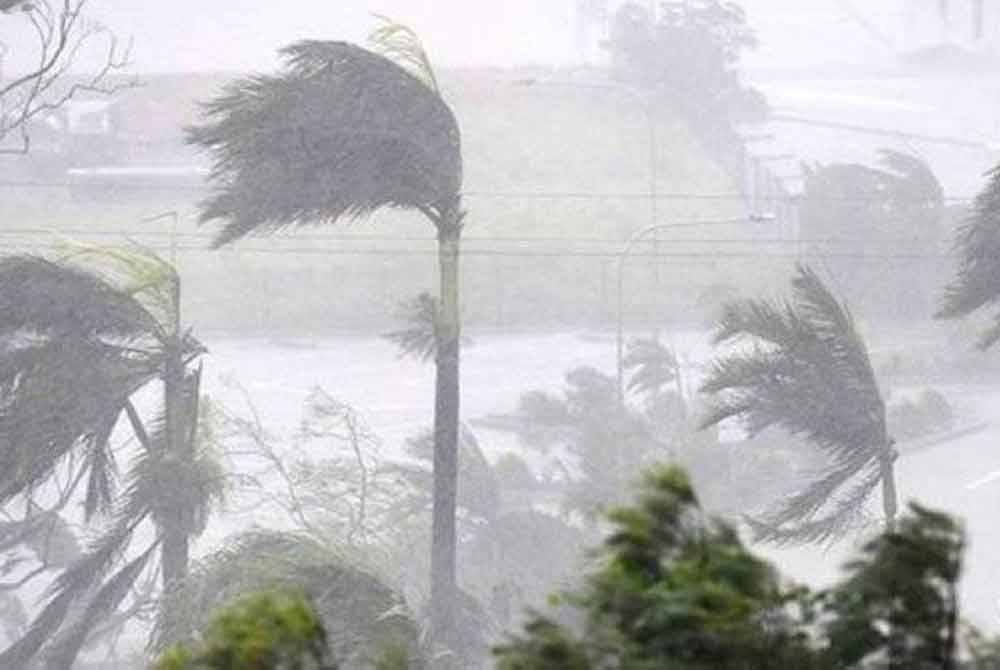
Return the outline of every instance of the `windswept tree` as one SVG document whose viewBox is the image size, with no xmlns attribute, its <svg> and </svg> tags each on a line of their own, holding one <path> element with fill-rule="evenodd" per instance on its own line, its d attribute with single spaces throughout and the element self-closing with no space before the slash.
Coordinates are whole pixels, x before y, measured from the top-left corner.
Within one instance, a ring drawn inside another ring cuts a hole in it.
<svg viewBox="0 0 1000 670">
<path fill-rule="evenodd" d="M 804 180 L 800 212 L 802 237 L 818 252 L 834 255 L 828 261 L 828 269 L 851 304 L 874 316 L 881 314 L 902 319 L 931 310 L 932 296 L 946 269 L 937 257 L 943 247 L 947 211 L 943 187 L 927 163 L 917 155 L 885 149 L 878 151 L 876 164 L 838 163 L 803 166 Z"/>
<path fill-rule="evenodd" d="M 0 153 L 27 153 L 30 149 L 33 126 L 77 97 L 109 94 L 135 83 L 118 77 L 128 66 L 130 45 L 123 46 L 111 30 L 89 18 L 86 13 L 91 0 L 0 0 L 0 58 L 12 53 L 18 57 L 17 68 L 14 72 L 3 71 L 0 81 Z M 95 71 L 85 76 L 75 75 L 71 70 L 79 65 L 78 61 L 95 51 L 103 58 Z M 3 67 L 10 67 L 9 58 L 3 58 Z"/>
<path fill-rule="evenodd" d="M 217 190 L 204 204 L 200 220 L 225 222 L 214 246 L 220 247 L 252 233 L 264 233 L 291 226 L 326 224 L 367 217 L 382 207 L 419 211 L 433 225 L 438 242 L 440 277 L 434 412 L 434 492 L 431 593 L 435 635 L 446 642 L 455 596 L 455 524 L 459 406 L 459 247 L 464 215 L 461 202 L 462 160 L 458 122 L 445 100 L 427 56 L 413 31 L 387 20 L 372 36 L 372 51 L 344 42 L 302 41 L 281 50 L 287 65 L 278 75 L 250 77 L 230 84 L 222 95 L 207 105 L 205 123 L 190 130 L 189 142 L 209 151 L 214 160 L 213 180 Z"/>
<path fill-rule="evenodd" d="M 201 367 L 193 367 L 205 348 L 180 326 L 179 279 L 171 266 L 153 255 L 133 250 L 85 249 L 56 261 L 33 256 L 12 256 L 0 261 L 0 466 L 0 503 L 9 509 L 20 503 L 30 511 L 46 492 L 58 491 L 56 507 L 81 498 L 85 520 L 102 530 L 56 578 L 44 607 L 22 637 L 0 654 L 0 667 L 18 669 L 41 658 L 42 668 L 67 669 L 99 624 L 133 597 L 136 584 L 159 564 L 164 586 L 169 586 L 187 573 L 189 538 L 203 530 L 211 499 L 220 493 L 221 474 L 208 449 L 209 438 L 199 421 Z M 127 424 L 139 446 L 126 475 L 119 481 L 119 424 Z M 150 416 L 136 397 L 148 387 L 162 391 L 159 410 Z M 130 550 L 143 522 L 151 522 L 155 531 L 139 548 Z"/>
<path fill-rule="evenodd" d="M 754 525 L 761 539 L 782 543 L 828 541 L 847 531 L 863 512 L 867 500 L 880 484 L 885 527 L 893 529 L 898 509 L 894 465 L 897 454 L 886 428 L 886 411 L 865 344 L 847 307 L 839 302 L 813 270 L 801 265 L 792 281 L 792 299 L 781 302 L 747 300 L 730 304 L 725 309 L 714 338 L 716 344 L 731 344 L 733 348 L 715 361 L 701 390 L 714 395 L 712 408 L 702 422 L 704 428 L 729 419 L 740 420 L 751 436 L 773 426 L 806 438 L 826 455 L 826 473 L 766 512 Z"/>
<path fill-rule="evenodd" d="M 991 309 L 1000 305 L 1000 165 L 990 172 L 988 183 L 982 192 L 976 197 L 971 214 L 959 231 L 956 242 L 958 258 L 957 276 L 947 288 L 940 308 L 935 317 L 945 319 L 963 318 L 981 310 Z M 994 316 L 992 325 L 985 330 L 979 339 L 978 346 L 985 350 L 1000 340 L 1000 312 Z"/>
</svg>

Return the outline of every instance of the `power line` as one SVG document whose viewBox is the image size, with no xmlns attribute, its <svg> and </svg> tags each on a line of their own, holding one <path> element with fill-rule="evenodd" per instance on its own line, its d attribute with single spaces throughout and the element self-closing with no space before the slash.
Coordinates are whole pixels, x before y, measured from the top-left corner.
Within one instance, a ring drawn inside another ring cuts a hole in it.
<svg viewBox="0 0 1000 670">
<path fill-rule="evenodd" d="M 652 198 L 661 200 L 744 201 L 754 196 L 745 193 L 657 192 L 603 192 L 581 191 L 495 191 L 474 190 L 462 192 L 463 197 L 486 199 L 557 200 L 563 199 L 568 200 L 604 201 L 611 200 L 648 200 Z M 202 193 L 212 189 L 207 185 L 147 184 L 123 183 L 96 183 L 84 184 L 72 182 L 0 181 L 0 188 L 49 189 L 65 189 L 93 191 L 95 196 L 100 193 L 118 190 L 129 191 L 154 191 Z M 809 200 L 823 202 L 885 202 L 880 198 L 843 196 L 810 196 Z M 805 197 L 801 195 L 758 195 L 755 199 L 765 202 L 801 202 Z M 960 203 L 973 201 L 977 196 L 945 196 L 943 201 Z M 916 198 L 897 199 L 897 201 L 924 203 L 926 199 Z"/>
<path fill-rule="evenodd" d="M 665 243 L 676 244 L 757 244 L 772 245 L 776 244 L 797 245 L 806 244 L 829 245 L 835 244 L 852 245 L 922 244 L 922 240 L 906 237 L 882 238 L 788 238 L 782 237 L 760 238 L 755 237 L 735 238 L 675 238 L 659 237 L 635 241 L 639 245 L 654 246 Z M 126 239 L 140 239 L 144 237 L 211 241 L 217 237 L 214 233 L 157 231 L 129 229 L 102 229 L 82 228 L 68 229 L 10 228 L 0 230 L 0 237 L 71 236 L 120 237 Z M 267 237 L 268 241 L 291 242 L 315 241 L 332 242 L 420 242 L 436 246 L 436 239 L 430 236 L 403 236 L 360 234 L 308 234 L 273 234 Z M 621 245 L 625 240 L 615 237 L 537 236 L 518 237 L 508 236 L 464 236 L 462 243 L 490 242 L 535 244 L 540 243 L 602 244 Z M 692 227 L 704 227 L 699 225 L 688 224 Z M 724 225 L 740 225 L 733 222 Z"/>
<path fill-rule="evenodd" d="M 637 252 L 629 255 L 635 257 L 684 259 L 689 258 L 709 259 L 728 258 L 762 259 L 769 258 L 841 258 L 883 260 L 952 259 L 953 255 L 944 253 L 907 253 L 817 252 L 813 250 L 804 250 L 800 252 L 725 252 L 721 251 L 705 252 Z M 232 248 L 222 251 L 199 246 L 177 246 L 177 252 L 194 252 L 229 255 L 249 254 L 282 255 L 367 256 L 421 256 L 436 257 L 437 251 L 430 249 L 339 249 L 308 247 L 301 248 L 247 247 Z M 468 257 L 559 258 L 618 258 L 619 250 L 597 251 L 468 249 L 462 250 L 462 255 Z M 35 244 L 23 243 L 18 246 L 34 249 L 65 249 L 57 244 Z M 168 251 L 169 246 L 149 246 L 152 251 Z"/>
</svg>

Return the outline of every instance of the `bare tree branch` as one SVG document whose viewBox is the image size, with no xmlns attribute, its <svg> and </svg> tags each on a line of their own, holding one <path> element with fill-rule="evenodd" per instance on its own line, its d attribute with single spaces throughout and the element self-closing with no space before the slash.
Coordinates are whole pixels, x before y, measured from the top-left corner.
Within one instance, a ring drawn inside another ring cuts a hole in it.
<svg viewBox="0 0 1000 670">
<path fill-rule="evenodd" d="M 85 18 L 84 11 L 89 0 L 32 0 L 28 2 L 11 2 L 7 0 L 0 3 L 0 21 L 26 21 L 32 34 L 30 39 L 36 51 L 34 62 L 26 71 L 9 79 L 0 70 L 0 154 L 25 154 L 31 149 L 32 125 L 84 94 L 108 95 L 137 85 L 135 78 L 118 78 L 128 66 L 131 52 L 131 41 L 123 46 L 109 28 Z M 79 61 L 84 49 L 99 48 L 103 53 L 101 64 L 93 74 L 78 77 L 71 75 L 69 70 Z M 0 42 L 0 66 L 12 49 Z"/>
</svg>

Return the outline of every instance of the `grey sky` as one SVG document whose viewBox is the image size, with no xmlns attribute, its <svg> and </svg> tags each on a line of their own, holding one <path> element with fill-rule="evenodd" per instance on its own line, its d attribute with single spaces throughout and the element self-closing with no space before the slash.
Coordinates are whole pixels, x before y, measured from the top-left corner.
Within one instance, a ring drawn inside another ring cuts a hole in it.
<svg viewBox="0 0 1000 670">
<path fill-rule="evenodd" d="M 372 12 L 385 13 L 416 28 L 439 66 L 536 64 L 559 65 L 576 60 L 573 0 L 300 0 L 264 1 L 242 0 L 174 0 L 165 3 L 130 0 L 91 0 L 92 15 L 135 41 L 134 61 L 138 71 L 228 71 L 266 70 L 274 67 L 277 47 L 305 37 L 362 41 L 372 24 Z M 852 18 L 851 6 L 862 7 L 865 18 L 889 33 L 898 32 L 900 0 L 865 0 L 859 3 L 842 0 L 742 0 L 753 26 L 757 29 L 763 46 L 749 61 L 750 66 L 773 67 L 789 63 L 801 65 L 835 62 L 869 62 L 889 57 L 889 51 L 866 34 Z"/>
<path fill-rule="evenodd" d="M 372 13 L 382 13 L 413 26 L 420 34 L 437 65 L 445 67 L 463 66 L 562 65 L 581 62 L 576 40 L 574 0 L 316 0 L 284 0 L 280 2 L 255 0 L 174 0 L 165 3 L 130 0 L 89 0 L 91 15 L 135 42 L 134 63 L 138 72 L 189 71 L 256 71 L 272 69 L 276 62 L 275 52 L 280 46 L 301 38 L 343 39 L 362 42 L 373 24 Z M 747 68 L 805 67 L 835 63 L 862 63 L 874 66 L 893 60 L 893 46 L 903 45 L 903 0 L 739 0 L 760 38 L 761 48 L 747 58 Z M 18 48 L 17 34 L 25 29 L 18 16 L 0 17 L 0 39 L 13 47 L 6 60 L 9 71 L 17 69 L 27 52 Z M 95 67 L 98 54 L 82 59 L 82 67 Z M 937 5 L 931 0 L 907 0 L 915 7 Z M 606 0 L 612 9 L 625 0 Z M 881 42 L 874 34 L 881 34 L 890 45 Z"/>
</svg>

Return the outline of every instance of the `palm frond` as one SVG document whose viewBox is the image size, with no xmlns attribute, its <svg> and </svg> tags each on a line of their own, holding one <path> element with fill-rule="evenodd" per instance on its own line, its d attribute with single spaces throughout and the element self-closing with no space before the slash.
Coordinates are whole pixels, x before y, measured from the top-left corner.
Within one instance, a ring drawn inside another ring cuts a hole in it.
<svg viewBox="0 0 1000 670">
<path fill-rule="evenodd" d="M 226 477 L 222 466 L 210 440 L 203 439 L 200 429 L 200 398 L 198 394 L 200 375 L 196 370 L 186 375 L 179 409 L 183 417 L 179 424 L 185 432 L 187 443 L 176 450 L 169 447 L 165 416 L 162 411 L 151 424 L 149 433 L 152 450 L 137 455 L 130 470 L 131 484 L 137 498 L 146 501 L 157 526 L 183 530 L 186 534 L 196 536 L 203 532 L 212 508 L 224 498 Z"/>
<path fill-rule="evenodd" d="M 202 205 L 201 220 L 225 222 L 214 246 L 220 246 L 254 232 L 266 232 L 292 225 L 327 223 L 363 217 L 383 207 L 414 209 L 431 215 L 457 200 L 461 188 L 462 170 L 459 127 L 451 110 L 435 90 L 406 69 L 386 57 L 344 42 L 302 41 L 281 50 L 287 65 L 279 75 L 245 78 L 228 85 L 221 96 L 205 106 L 205 122 L 188 130 L 188 141 L 211 154 L 216 191 Z"/>
<path fill-rule="evenodd" d="M 31 255 L 17 255 L 3 258 L 0 263 L 0 335 L 5 344 L 30 336 L 50 337 L 54 338 L 67 336 L 120 338 L 131 339 L 155 332 L 157 325 L 150 315 L 134 297 L 121 291 L 91 272 Z"/>
<path fill-rule="evenodd" d="M 439 328 L 439 310 L 437 298 L 425 292 L 400 306 L 400 317 L 409 323 L 408 327 L 387 333 L 384 337 L 398 346 L 401 356 L 411 356 L 423 362 L 433 360 L 437 353 Z"/>
<path fill-rule="evenodd" d="M 416 648 L 415 624 L 406 614 L 402 599 L 375 576 L 333 552 L 329 547 L 295 534 L 259 531 L 241 534 L 227 541 L 224 548 L 199 561 L 183 584 L 165 596 L 154 630 L 154 647 L 159 648 L 192 639 L 206 624 L 209 613 L 247 592 L 270 588 L 294 588 L 302 591 L 315 603 L 328 632 L 328 640 L 337 658 L 352 667 L 369 667 L 372 640 L 394 640 Z"/>
<path fill-rule="evenodd" d="M 88 600 L 82 611 L 70 625 L 63 628 L 43 653 L 47 669 L 68 668 L 72 666 L 91 633 L 96 629 L 101 622 L 117 610 L 131 592 L 132 588 L 149 563 L 160 543 L 155 542 L 137 557 L 124 565 L 119 571 L 104 582 Z"/>
<path fill-rule="evenodd" d="M 82 445 L 86 453 L 99 454 L 107 449 L 110 432 L 128 397 L 157 375 L 156 360 L 136 358 L 119 348 L 98 343 L 68 339 L 17 349 L 0 354 L 0 501 L 6 500 L 42 482 L 76 446 Z M 105 467 L 110 463 L 102 456 L 97 460 L 91 460 L 88 466 Z M 100 477 L 106 476 L 91 470 Z"/>
<path fill-rule="evenodd" d="M 655 338 L 638 338 L 629 342 L 623 363 L 626 370 L 633 371 L 626 387 L 631 391 L 637 391 L 648 396 L 660 393 L 665 386 L 675 381 L 678 375 L 678 362 L 674 352 Z"/>
<path fill-rule="evenodd" d="M 49 601 L 38 616 L 33 620 L 25 634 L 0 654 L 0 667 L 16 670 L 26 670 L 37 656 L 47 642 L 56 636 L 74 605 L 91 593 L 104 578 L 125 549 L 135 528 L 146 516 L 145 504 L 134 496 L 128 496 L 116 512 L 116 521 L 111 528 L 88 547 L 84 555 L 60 573 L 48 589 Z"/>
<path fill-rule="evenodd" d="M 827 454 L 832 470 L 780 504 L 764 522 L 772 531 L 762 536 L 782 542 L 797 538 L 808 541 L 835 536 L 848 517 L 855 515 L 881 475 L 880 460 L 888 447 L 885 407 L 864 342 L 847 307 L 838 301 L 813 270 L 800 265 L 793 280 L 792 301 L 781 306 L 759 301 L 747 301 L 728 306 L 719 332 L 728 340 L 747 338 L 751 343 L 715 360 L 701 390 L 714 396 L 711 409 L 701 422 L 703 428 L 736 417 L 753 436 L 772 426 L 809 439 Z M 868 478 L 831 514 L 819 517 L 820 510 L 838 498 L 836 493 L 856 479 L 866 467 L 874 467 L 874 479 Z"/>
<path fill-rule="evenodd" d="M 374 14 L 380 25 L 369 36 L 369 44 L 374 52 L 379 54 L 404 68 L 436 93 L 441 94 L 433 68 L 420 39 L 412 29 L 383 15 Z"/>
<path fill-rule="evenodd" d="M 934 317 L 944 319 L 952 319 L 965 317 L 981 309 L 996 306 L 1000 298 L 1000 166 L 989 172 L 987 186 L 976 196 L 971 214 L 959 229 L 955 243 L 958 266 L 955 279 L 946 287 L 940 308 Z M 982 349 L 987 349 L 1000 339 L 1000 313 L 996 318 L 996 324 L 983 334 L 977 344 Z"/>
<path fill-rule="evenodd" d="M 117 466 L 113 451 L 110 447 L 110 439 L 115 426 L 118 422 L 119 413 L 111 412 L 106 418 L 103 425 L 98 425 L 87 445 L 87 449 L 85 466 L 88 473 L 86 492 L 84 500 L 84 518 L 89 522 L 97 513 L 106 513 L 111 510 L 115 496 L 117 481 Z"/>
<path fill-rule="evenodd" d="M 37 560 L 54 568 L 62 568 L 78 559 L 81 553 L 80 545 L 76 535 L 67 521 L 56 511 L 43 510 L 36 505 L 29 503 L 30 514 L 23 521 L 4 522 L 0 523 L 0 553 L 6 553 L 19 546 L 24 546 L 35 554 Z"/>
<path fill-rule="evenodd" d="M 178 329 L 179 307 L 178 303 L 180 278 L 175 268 L 153 251 L 137 244 L 128 247 L 77 243 L 64 244 L 64 251 L 60 261 L 63 266 L 71 264 L 94 273 L 110 285 L 139 302 L 156 320 L 162 333 L 173 333 Z"/>
</svg>

